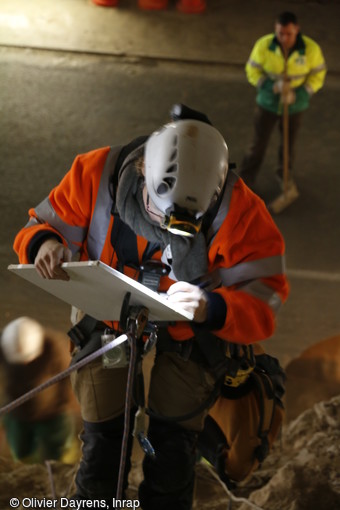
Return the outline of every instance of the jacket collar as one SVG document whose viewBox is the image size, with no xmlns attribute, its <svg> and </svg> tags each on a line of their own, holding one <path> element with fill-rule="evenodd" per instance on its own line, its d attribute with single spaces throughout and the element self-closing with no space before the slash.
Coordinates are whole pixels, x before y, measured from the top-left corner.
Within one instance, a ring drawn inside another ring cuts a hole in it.
<svg viewBox="0 0 340 510">
<path fill-rule="evenodd" d="M 306 46 L 301 33 L 300 31 L 297 36 L 296 42 L 294 46 L 290 49 L 289 54 L 289 55 L 296 51 L 301 55 L 304 55 L 306 51 Z M 276 48 L 280 45 L 276 35 L 273 35 L 273 37 L 271 41 L 269 46 L 269 50 L 275 52 Z"/>
</svg>

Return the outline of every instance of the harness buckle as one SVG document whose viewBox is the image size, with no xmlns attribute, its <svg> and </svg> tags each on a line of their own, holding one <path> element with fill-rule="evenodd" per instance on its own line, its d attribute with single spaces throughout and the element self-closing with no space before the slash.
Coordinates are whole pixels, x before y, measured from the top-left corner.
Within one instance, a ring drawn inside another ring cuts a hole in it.
<svg viewBox="0 0 340 510">
<path fill-rule="evenodd" d="M 85 337 L 84 333 L 78 325 L 74 325 L 68 332 L 68 335 L 72 341 L 75 346 L 79 348 L 82 348 L 84 343 Z"/>
<path fill-rule="evenodd" d="M 146 286 L 151 290 L 158 292 L 159 288 L 160 282 L 161 277 L 168 275 L 170 271 L 170 267 L 157 260 L 150 260 L 140 265 L 140 271 L 139 282 Z"/>
</svg>

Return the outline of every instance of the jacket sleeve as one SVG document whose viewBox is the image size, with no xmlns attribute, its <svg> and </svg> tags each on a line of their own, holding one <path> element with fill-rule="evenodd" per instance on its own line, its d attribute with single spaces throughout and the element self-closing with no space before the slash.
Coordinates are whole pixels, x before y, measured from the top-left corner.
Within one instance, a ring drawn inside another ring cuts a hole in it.
<svg viewBox="0 0 340 510">
<path fill-rule="evenodd" d="M 38 206 L 29 210 L 29 220 L 25 227 L 19 231 L 14 241 L 14 249 L 19 258 L 19 262 L 25 264 L 34 262 L 35 255 L 43 241 L 50 237 L 56 237 L 75 254 L 80 250 L 86 237 L 87 231 L 91 216 L 92 208 L 95 201 L 98 189 L 98 173 L 102 172 L 109 149 L 105 148 L 77 156 L 70 170 L 62 180 Z"/>
<path fill-rule="evenodd" d="M 323 87 L 326 75 L 327 70 L 325 60 L 321 49 L 319 45 L 314 41 L 308 38 L 307 39 L 308 43 L 307 48 L 307 56 L 310 69 L 308 75 L 304 84 L 304 86 L 310 95 L 314 94 Z"/>
<path fill-rule="evenodd" d="M 234 186 L 229 211 L 210 249 L 209 256 L 213 265 L 218 263 L 218 268 L 223 284 L 214 291 L 226 304 L 226 313 L 224 323 L 218 325 L 219 329 L 211 329 L 215 335 L 223 339 L 233 342 L 247 344 L 266 339 L 272 335 L 275 329 L 276 321 L 276 314 L 280 306 L 287 298 L 289 290 L 288 282 L 284 273 L 284 242 L 282 237 L 261 199 L 254 194 L 244 184 L 240 178 Z"/>
<path fill-rule="evenodd" d="M 249 83 L 258 89 L 260 87 L 267 77 L 263 67 L 264 52 L 263 51 L 263 43 L 262 38 L 255 43 L 245 67 L 246 75 Z"/>
</svg>

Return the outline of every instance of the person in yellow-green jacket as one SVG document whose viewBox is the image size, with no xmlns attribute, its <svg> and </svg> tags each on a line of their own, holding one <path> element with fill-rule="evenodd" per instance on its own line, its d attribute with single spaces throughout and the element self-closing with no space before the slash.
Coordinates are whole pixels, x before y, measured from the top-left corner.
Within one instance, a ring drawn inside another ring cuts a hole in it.
<svg viewBox="0 0 340 510">
<path fill-rule="evenodd" d="M 241 164 L 239 173 L 248 186 L 253 187 L 265 155 L 266 150 L 274 127 L 278 122 L 280 133 L 280 140 L 278 156 L 278 166 L 276 175 L 283 190 L 283 104 L 288 103 L 288 133 L 289 147 L 288 151 L 289 171 L 288 187 L 297 187 L 292 177 L 292 165 L 294 158 L 294 148 L 303 113 L 309 107 L 310 99 L 324 84 L 326 72 L 326 63 L 320 46 L 312 39 L 302 34 L 295 14 L 291 12 L 283 12 L 277 18 L 275 24 L 275 32 L 264 36 L 256 41 L 246 65 L 246 73 L 249 83 L 257 88 L 256 105 L 253 140 Z"/>
</svg>

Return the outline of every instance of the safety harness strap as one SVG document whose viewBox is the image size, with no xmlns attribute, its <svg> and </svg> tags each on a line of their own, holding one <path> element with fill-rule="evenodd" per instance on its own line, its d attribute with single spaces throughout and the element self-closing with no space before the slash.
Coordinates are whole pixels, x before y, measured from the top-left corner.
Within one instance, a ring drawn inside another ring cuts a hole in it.
<svg viewBox="0 0 340 510">
<path fill-rule="evenodd" d="M 263 462 L 269 452 L 269 448 L 268 435 L 274 415 L 276 403 L 273 388 L 269 376 L 264 373 L 262 373 L 260 377 L 255 371 L 251 375 L 252 382 L 256 386 L 258 391 L 259 413 L 259 425 L 257 434 L 259 439 L 261 440 L 261 444 L 255 448 L 255 455 L 259 462 Z M 264 402 L 265 396 L 267 396 L 267 404 L 265 407 Z"/>
<path fill-rule="evenodd" d="M 91 334 L 97 327 L 98 321 L 89 315 L 85 315 L 79 322 L 68 331 L 68 335 L 71 339 L 75 346 L 82 348 L 85 346 L 86 342 Z"/>
<path fill-rule="evenodd" d="M 115 199 L 116 192 L 118 183 L 119 172 L 125 160 L 129 155 L 133 151 L 137 148 L 145 143 L 148 138 L 145 134 L 134 139 L 123 147 L 119 153 L 118 158 L 117 158 L 113 175 L 111 182 L 112 186 L 113 196 L 112 198 Z"/>
<path fill-rule="evenodd" d="M 120 170 L 124 162 L 131 152 L 145 143 L 148 137 L 149 136 L 144 135 L 134 139 L 122 148 L 119 153 L 111 179 L 112 203 L 111 212 L 114 216 L 114 221 L 111 236 L 111 243 L 117 255 L 119 265 L 118 269 L 123 272 L 124 265 L 127 265 L 131 267 L 138 267 L 139 263 L 137 241 L 136 235 L 131 228 L 122 221 L 115 207 L 115 201 L 119 175 Z M 151 257 L 159 248 L 159 246 L 149 242 L 143 255 L 143 261 Z M 118 238 L 120 242 L 118 243 Z"/>
</svg>

